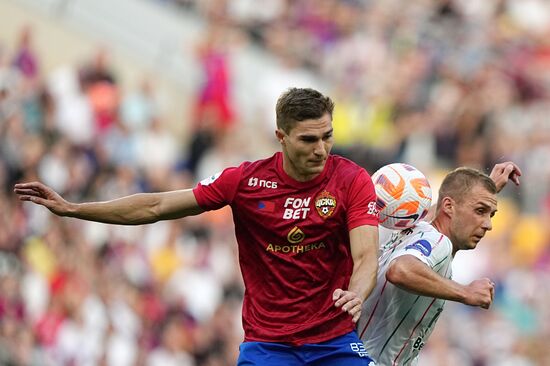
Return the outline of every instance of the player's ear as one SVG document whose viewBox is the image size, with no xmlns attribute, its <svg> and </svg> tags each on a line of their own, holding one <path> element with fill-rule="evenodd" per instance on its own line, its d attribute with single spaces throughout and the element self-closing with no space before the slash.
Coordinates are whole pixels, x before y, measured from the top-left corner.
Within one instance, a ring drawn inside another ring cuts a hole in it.
<svg viewBox="0 0 550 366">
<path fill-rule="evenodd" d="M 277 140 L 282 144 L 283 144 L 285 134 L 281 129 L 277 129 L 275 132 Z"/>
<path fill-rule="evenodd" d="M 450 197 L 444 197 L 442 201 L 441 209 L 448 215 L 451 215 L 453 211 L 455 205 L 455 201 Z"/>
</svg>

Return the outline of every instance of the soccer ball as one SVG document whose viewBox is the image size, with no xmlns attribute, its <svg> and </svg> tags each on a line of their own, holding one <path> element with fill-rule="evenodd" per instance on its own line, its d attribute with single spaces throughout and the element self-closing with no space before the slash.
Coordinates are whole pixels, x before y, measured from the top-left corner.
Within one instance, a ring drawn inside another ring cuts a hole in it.
<svg viewBox="0 0 550 366">
<path fill-rule="evenodd" d="M 376 205 L 379 212 L 379 223 L 384 227 L 395 230 L 401 230 L 413 227 L 419 221 L 426 216 L 431 205 L 432 197 L 431 188 L 428 181 L 422 172 L 410 165 L 401 163 L 395 163 L 384 166 L 375 172 L 372 176 L 372 180 L 374 184 L 377 197 Z"/>
</svg>

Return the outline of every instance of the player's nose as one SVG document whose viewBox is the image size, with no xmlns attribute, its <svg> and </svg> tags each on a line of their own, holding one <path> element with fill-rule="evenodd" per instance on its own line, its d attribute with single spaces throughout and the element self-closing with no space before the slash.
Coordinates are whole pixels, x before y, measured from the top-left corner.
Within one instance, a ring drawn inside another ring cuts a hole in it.
<svg viewBox="0 0 550 366">
<path fill-rule="evenodd" d="M 488 218 L 484 220 L 482 224 L 482 228 L 486 231 L 491 231 L 492 229 L 492 222 L 491 218 Z"/>
<path fill-rule="evenodd" d="M 313 153 L 318 157 L 323 157 L 327 155 L 328 153 L 325 145 L 323 141 L 321 140 L 318 142 L 317 142 L 314 148 Z"/>
</svg>

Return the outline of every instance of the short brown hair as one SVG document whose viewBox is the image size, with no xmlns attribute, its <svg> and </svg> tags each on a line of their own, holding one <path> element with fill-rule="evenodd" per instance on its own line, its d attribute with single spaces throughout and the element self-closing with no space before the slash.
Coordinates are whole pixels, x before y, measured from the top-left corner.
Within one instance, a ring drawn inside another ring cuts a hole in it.
<svg viewBox="0 0 550 366">
<path fill-rule="evenodd" d="M 329 113 L 332 119 L 334 103 L 330 98 L 315 90 L 310 88 L 290 88 L 279 97 L 276 106 L 276 119 L 277 127 L 287 133 L 290 131 L 296 122 L 312 119 L 320 119 L 325 113 Z"/>
<path fill-rule="evenodd" d="M 461 202 L 470 192 L 473 187 L 477 185 L 481 185 L 489 192 L 495 194 L 497 193 L 497 188 L 493 180 L 486 174 L 476 169 L 465 167 L 460 167 L 447 174 L 443 181 L 439 190 L 439 194 L 437 206 L 439 208 L 444 197 L 449 197 L 457 202 Z"/>
</svg>

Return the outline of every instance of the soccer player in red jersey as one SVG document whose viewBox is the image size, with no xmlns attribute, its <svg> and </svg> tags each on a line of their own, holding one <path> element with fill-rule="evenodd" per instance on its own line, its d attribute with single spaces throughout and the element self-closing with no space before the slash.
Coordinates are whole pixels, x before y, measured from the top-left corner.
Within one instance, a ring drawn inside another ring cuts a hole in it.
<svg viewBox="0 0 550 366">
<path fill-rule="evenodd" d="M 195 188 L 166 192 L 137 194 L 110 201 L 75 204 L 68 202 L 47 186 L 37 182 L 17 184 L 14 191 L 23 200 L 41 204 L 57 215 L 114 224 L 136 225 L 199 214 L 204 211 L 217 209 L 229 205 L 232 209 L 239 252 L 240 265 L 245 285 L 243 312 L 244 341 L 241 345 L 238 365 L 286 366 L 313 365 L 368 365 L 372 362 L 355 331 L 355 324 L 360 316 L 362 304 L 376 283 L 378 240 L 378 216 L 375 203 L 375 191 L 369 175 L 365 170 L 349 160 L 330 154 L 333 143 L 332 113 L 334 105 L 331 99 L 312 89 L 291 88 L 279 97 L 276 108 L 277 125 L 276 136 L 283 150 L 268 158 L 228 168 L 202 181 Z"/>
</svg>

